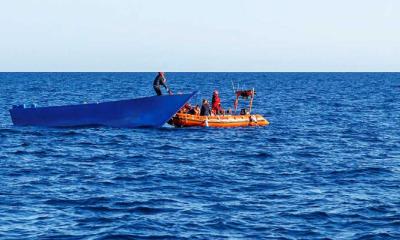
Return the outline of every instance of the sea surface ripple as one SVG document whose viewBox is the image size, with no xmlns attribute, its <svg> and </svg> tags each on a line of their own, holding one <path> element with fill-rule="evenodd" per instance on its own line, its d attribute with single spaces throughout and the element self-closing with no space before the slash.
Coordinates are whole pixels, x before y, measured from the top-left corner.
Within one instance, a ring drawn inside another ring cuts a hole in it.
<svg viewBox="0 0 400 240">
<path fill-rule="evenodd" d="M 200 102 L 202 98 L 211 98 L 212 90 L 219 89 L 224 106 L 231 106 L 234 99 L 232 85 L 257 89 L 254 110 L 264 115 L 272 124 L 264 128 L 213 129 L 202 128 L 177 129 L 166 126 L 160 129 L 70 128 L 65 129 L 12 126 L 8 110 L 13 104 L 35 103 L 41 106 L 123 99 L 152 95 L 153 73 L 0 73 L 0 239 L 281 239 L 400 239 L 400 74 L 396 73 L 168 73 L 168 83 L 175 92 L 201 91 L 192 102 Z"/>
</svg>

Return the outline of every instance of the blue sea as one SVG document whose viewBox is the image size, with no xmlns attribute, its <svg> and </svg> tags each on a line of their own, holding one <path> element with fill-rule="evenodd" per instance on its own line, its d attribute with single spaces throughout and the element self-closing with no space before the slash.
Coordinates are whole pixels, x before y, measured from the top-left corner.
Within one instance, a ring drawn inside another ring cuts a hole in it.
<svg viewBox="0 0 400 240">
<path fill-rule="evenodd" d="M 185 129 L 166 126 L 159 129 L 74 128 L 13 127 L 7 110 L 16 104 L 59 105 L 125 99 L 154 95 L 151 85 L 156 73 L 0 73 L 0 239 L 400 239 L 400 73 L 167 73 L 168 84 L 174 92 L 200 91 L 191 103 L 198 103 L 204 98 L 211 99 L 212 91 L 218 88 L 224 108 L 233 106 L 234 97 L 233 88 L 255 88 L 257 93 L 253 111 L 264 115 L 272 123 L 266 127 L 226 129 L 194 128 Z"/>
</svg>

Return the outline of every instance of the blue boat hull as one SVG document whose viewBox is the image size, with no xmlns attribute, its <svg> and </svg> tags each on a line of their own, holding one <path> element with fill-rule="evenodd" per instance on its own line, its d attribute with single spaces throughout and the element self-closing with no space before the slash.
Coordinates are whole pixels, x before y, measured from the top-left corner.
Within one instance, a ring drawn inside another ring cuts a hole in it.
<svg viewBox="0 0 400 240">
<path fill-rule="evenodd" d="M 167 96 L 158 96 L 101 103 L 76 105 L 32 108 L 15 107 L 9 111 L 14 125 L 21 126 L 65 127 L 98 126 L 103 126 L 127 128 L 146 127 L 162 127 L 195 93 L 187 94 Z"/>
</svg>

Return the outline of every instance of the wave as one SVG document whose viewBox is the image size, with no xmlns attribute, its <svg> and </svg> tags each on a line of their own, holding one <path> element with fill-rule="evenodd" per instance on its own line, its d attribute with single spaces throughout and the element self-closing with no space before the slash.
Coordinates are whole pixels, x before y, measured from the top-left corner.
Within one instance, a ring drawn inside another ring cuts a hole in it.
<svg viewBox="0 0 400 240">
<path fill-rule="evenodd" d="M 354 236 L 354 239 L 361 240 L 379 239 L 398 239 L 398 238 L 400 235 L 398 234 L 392 234 L 385 232 L 380 232 L 376 233 L 370 233 L 356 234 L 358 235 Z"/>
<path fill-rule="evenodd" d="M 384 174 L 391 174 L 394 172 L 393 171 L 387 168 L 381 167 L 363 167 L 355 169 L 337 170 L 331 171 L 329 174 L 333 176 L 340 177 L 347 177 L 366 176 L 374 176 Z"/>
<path fill-rule="evenodd" d="M 179 209 L 169 208 L 163 208 L 149 207 L 139 206 L 133 208 L 127 209 L 128 212 L 133 213 L 137 213 L 145 215 L 151 215 L 165 213 L 171 212 L 175 212 L 179 211 Z"/>
<path fill-rule="evenodd" d="M 104 234 L 106 235 L 93 239 L 100 240 L 128 240 L 133 239 L 131 240 L 138 239 L 156 239 L 154 240 L 163 239 L 163 240 L 174 239 L 178 240 L 185 239 L 191 239 L 189 238 L 180 237 L 176 235 L 161 235 L 153 234 L 155 235 L 143 234 L 144 235 L 136 234 Z"/>
<path fill-rule="evenodd" d="M 168 144 L 163 144 L 163 145 L 155 147 L 155 149 L 164 150 L 174 150 L 183 149 L 180 147 Z"/>
</svg>

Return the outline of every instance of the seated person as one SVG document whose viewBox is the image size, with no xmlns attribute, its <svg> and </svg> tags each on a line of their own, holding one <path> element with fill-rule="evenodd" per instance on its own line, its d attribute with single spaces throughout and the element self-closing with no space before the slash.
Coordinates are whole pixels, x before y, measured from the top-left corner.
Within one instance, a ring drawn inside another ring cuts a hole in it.
<svg viewBox="0 0 400 240">
<path fill-rule="evenodd" d="M 189 113 L 187 114 L 195 115 L 199 115 L 200 113 L 200 109 L 199 105 L 197 105 L 186 113 Z"/>
<path fill-rule="evenodd" d="M 180 110 L 181 113 L 185 113 L 189 112 L 192 108 L 192 106 L 188 103 L 186 103 Z"/>
<path fill-rule="evenodd" d="M 191 105 L 188 103 L 187 103 L 177 112 L 180 113 L 186 113 L 192 109 Z"/>
<path fill-rule="evenodd" d="M 242 109 L 241 110 L 240 115 L 248 115 L 249 113 L 248 109 L 244 108 Z"/>
<path fill-rule="evenodd" d="M 200 115 L 200 110 L 201 110 L 199 105 L 196 105 L 195 110 L 195 115 Z"/>
</svg>

